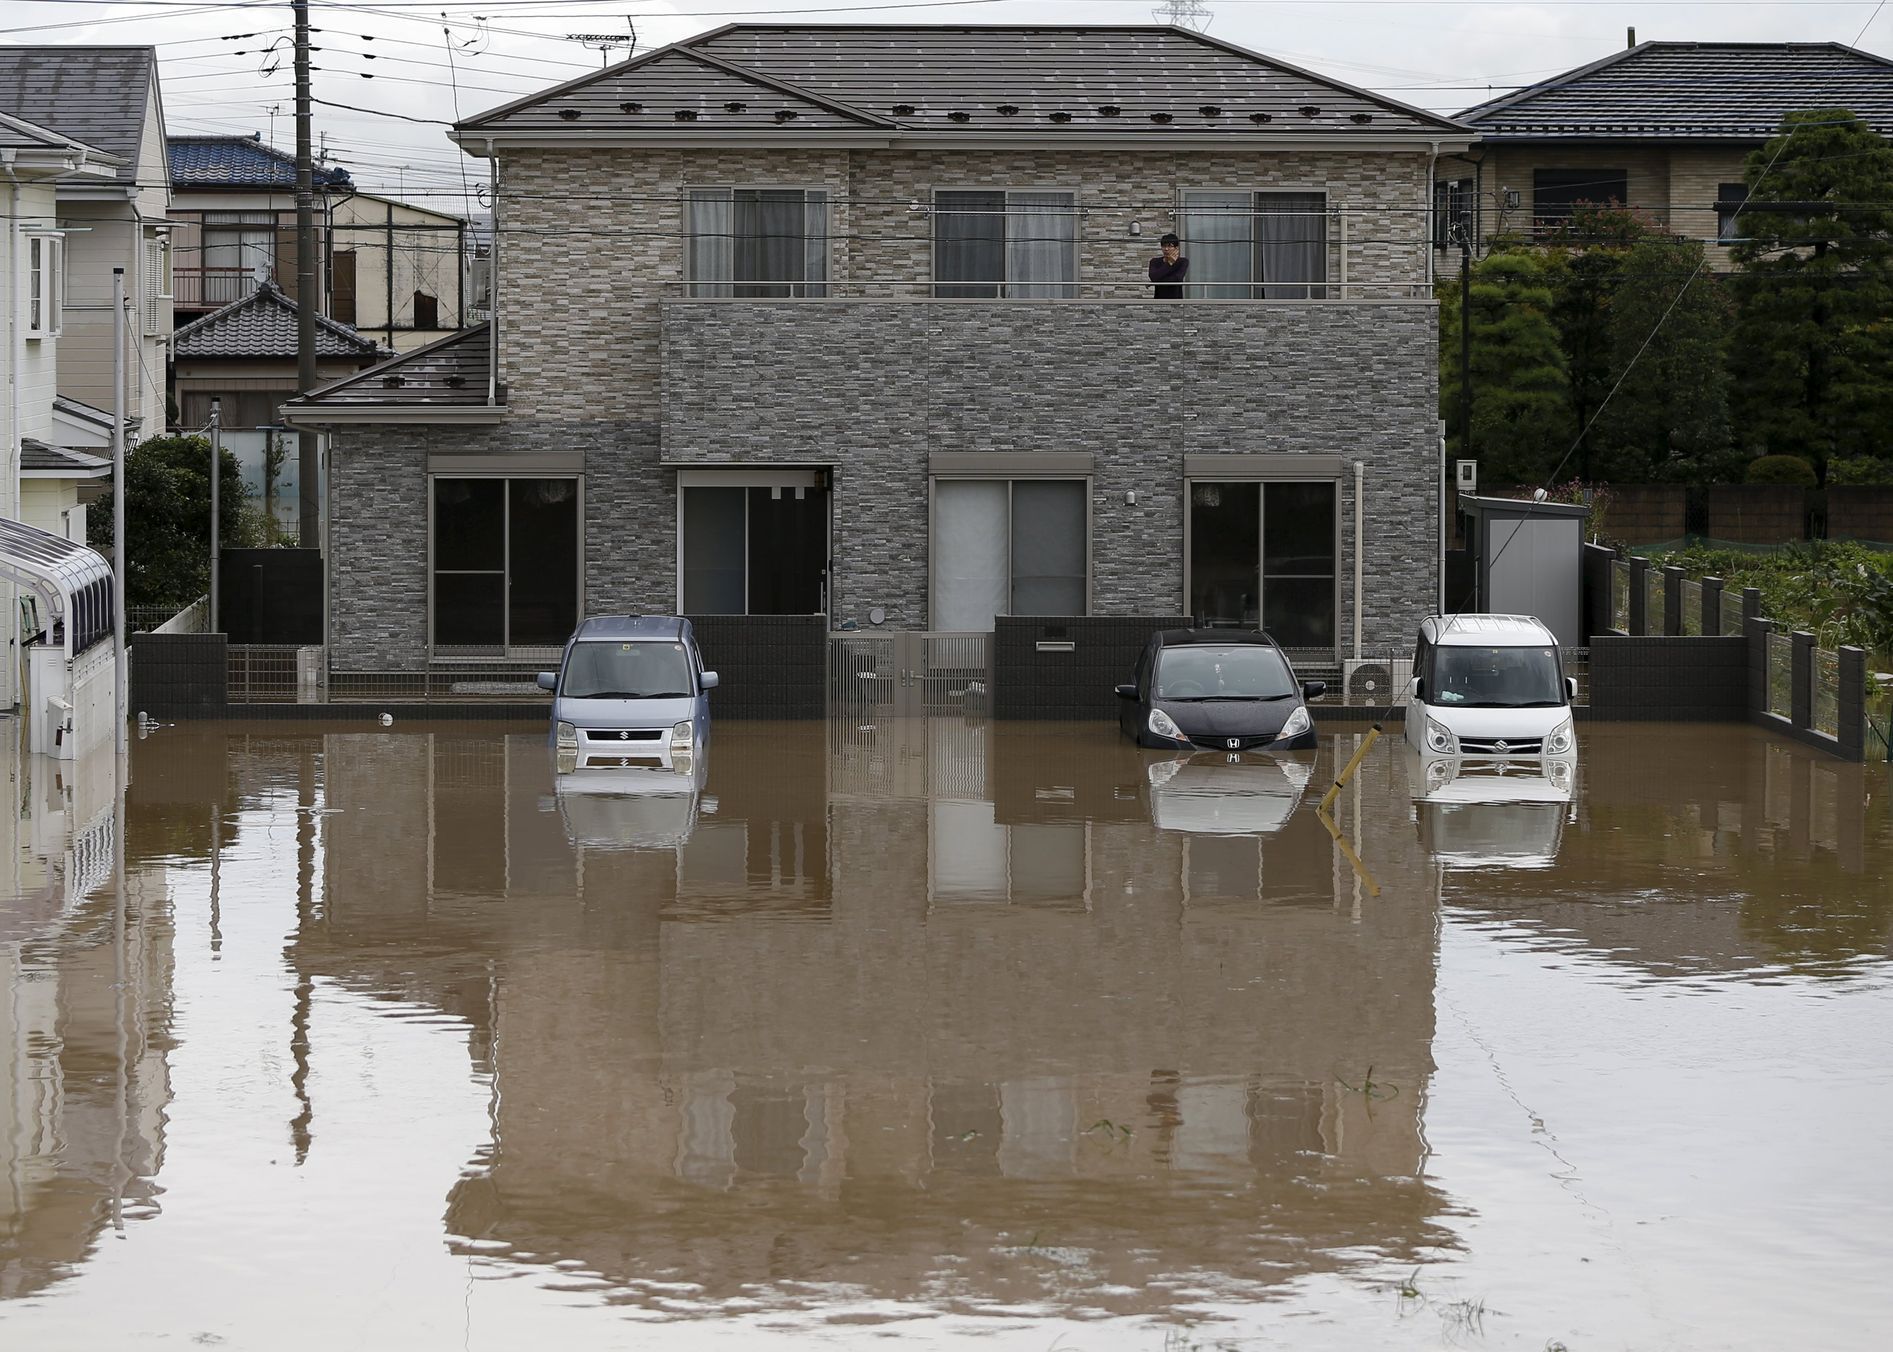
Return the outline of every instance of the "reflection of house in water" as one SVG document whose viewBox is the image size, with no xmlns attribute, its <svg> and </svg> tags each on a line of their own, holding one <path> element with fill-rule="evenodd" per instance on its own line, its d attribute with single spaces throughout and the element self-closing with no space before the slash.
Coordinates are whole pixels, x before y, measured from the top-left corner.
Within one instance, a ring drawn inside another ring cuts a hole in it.
<svg viewBox="0 0 1893 1352">
<path fill-rule="evenodd" d="M 1552 941 L 1665 976 L 1736 971 L 1783 962 L 1811 972 L 1840 969 L 1861 955 L 1885 955 L 1893 944 L 1893 894 L 1877 869 L 1886 822 L 1873 822 L 1866 767 L 1845 764 L 1758 731 L 1703 726 L 1668 730 L 1661 773 L 1650 770 L 1647 741 L 1636 728 L 1594 727 L 1585 733 L 1578 791 L 1580 828 L 1564 832 L 1553 870 L 1489 869 L 1441 872 L 1441 898 L 1457 912 L 1526 927 Z"/>
<path fill-rule="evenodd" d="M 1422 1181 L 1421 1109 L 1431 1058 L 1434 928 L 1419 860 L 1397 818 L 1373 826 L 1403 853 L 1375 859 L 1386 892 L 1367 904 L 1305 807 L 1248 849 L 1245 880 L 1198 904 L 1183 835 L 1154 828 L 1140 787 L 1148 757 L 1109 741 L 1097 746 L 942 721 L 835 738 L 819 725 L 720 728 L 699 822 L 683 846 L 596 849 L 565 837 L 542 737 L 326 736 L 327 865 L 322 900 L 292 956 L 302 971 L 450 1008 L 474 1024 L 474 1057 L 497 1076 L 493 1140 L 449 1200 L 448 1232 L 533 1262 L 577 1261 L 617 1284 L 686 1278 L 720 1300 L 750 1283 L 838 1282 L 890 1297 L 1044 1298 L 1163 1305 L 1147 1277 L 1202 1266 L 1254 1285 L 1441 1242 L 1438 1196 Z M 1089 1275 L 1020 1257 L 1030 1244 L 1081 1254 Z"/>
<path fill-rule="evenodd" d="M 162 1114 L 169 1096 L 167 1067 L 170 937 L 163 916 L 163 868 L 146 864 L 130 871 L 122 909 L 112 882 L 115 821 L 111 747 L 72 763 L 21 755 L 11 738 L 3 757 L 9 807 L 0 816 L 6 876 L 0 879 L 0 1097 L 0 1300 L 28 1295 L 68 1275 L 113 1223 L 151 1212 L 162 1149 Z"/>
</svg>

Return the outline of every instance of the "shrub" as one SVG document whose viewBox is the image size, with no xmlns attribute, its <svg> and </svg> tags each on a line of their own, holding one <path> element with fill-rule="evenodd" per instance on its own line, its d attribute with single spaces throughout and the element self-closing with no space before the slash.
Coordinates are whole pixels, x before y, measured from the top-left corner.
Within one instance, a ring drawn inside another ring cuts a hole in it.
<svg viewBox="0 0 1893 1352">
<path fill-rule="evenodd" d="M 1812 463 L 1800 457 L 1788 455 L 1765 455 L 1751 462 L 1746 472 L 1745 483 L 1753 484 L 1795 486 L 1811 488 L 1817 486 L 1818 478 Z"/>
<path fill-rule="evenodd" d="M 1875 456 L 1857 456 L 1833 459 L 1828 463 L 1827 482 L 1832 485 L 1893 485 L 1893 460 Z"/>
</svg>

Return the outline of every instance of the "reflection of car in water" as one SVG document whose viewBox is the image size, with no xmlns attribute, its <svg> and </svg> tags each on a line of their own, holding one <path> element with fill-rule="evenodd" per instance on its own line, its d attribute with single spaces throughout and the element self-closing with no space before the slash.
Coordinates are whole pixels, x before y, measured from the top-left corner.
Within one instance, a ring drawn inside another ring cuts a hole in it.
<svg viewBox="0 0 1893 1352">
<path fill-rule="evenodd" d="M 1312 766 L 1301 760 L 1246 756 L 1231 765 L 1218 757 L 1198 756 L 1159 761 L 1148 765 L 1146 789 L 1151 820 L 1157 829 L 1198 834 L 1256 834 L 1276 831 L 1288 820 L 1312 775 Z"/>
<path fill-rule="evenodd" d="M 707 756 L 699 754 L 687 765 L 669 769 L 637 768 L 564 768 L 555 778 L 557 803 L 569 839 L 576 845 L 595 849 L 672 847 L 686 843 L 696 826 L 707 769 Z M 714 810 L 713 800 L 703 810 Z"/>
<path fill-rule="evenodd" d="M 1415 794 L 1415 820 L 1421 846 L 1434 862 L 1461 867 L 1545 868 L 1555 863 L 1564 826 L 1573 814 L 1575 764 L 1568 758 L 1530 766 L 1498 768 L 1489 763 L 1456 758 L 1428 759 L 1416 751 L 1408 758 Z"/>
</svg>

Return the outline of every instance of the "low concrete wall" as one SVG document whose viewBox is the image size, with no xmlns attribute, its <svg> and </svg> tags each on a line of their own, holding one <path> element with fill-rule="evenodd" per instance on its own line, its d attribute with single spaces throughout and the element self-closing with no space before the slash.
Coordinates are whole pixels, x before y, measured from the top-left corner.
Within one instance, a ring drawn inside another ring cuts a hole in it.
<svg viewBox="0 0 1893 1352">
<path fill-rule="evenodd" d="M 1630 637 L 1601 634 L 1594 636 L 1590 647 L 1589 696 L 1592 718 L 1643 721 L 1745 721 L 1749 708 L 1749 643 L 1744 637 Z"/>
<path fill-rule="evenodd" d="M 713 717 L 732 719 L 814 719 L 824 717 L 827 643 L 825 616 L 690 616 L 707 669 L 717 671 L 720 685 L 710 696 Z"/>
<path fill-rule="evenodd" d="M 1002 719 L 1115 719 L 1120 709 L 1114 686 L 1131 680 L 1138 655 L 1155 630 L 1189 626 L 1188 617 L 1147 616 L 1139 617 L 1000 617 L 996 622 L 994 661 L 994 715 Z M 1070 649 L 1045 647 L 1069 643 Z"/>
<path fill-rule="evenodd" d="M 220 718 L 228 715 L 226 639 L 221 634 L 174 634 L 136 633 L 129 636 L 129 712 L 134 719 L 140 711 L 159 719 L 198 718 Z"/>
</svg>

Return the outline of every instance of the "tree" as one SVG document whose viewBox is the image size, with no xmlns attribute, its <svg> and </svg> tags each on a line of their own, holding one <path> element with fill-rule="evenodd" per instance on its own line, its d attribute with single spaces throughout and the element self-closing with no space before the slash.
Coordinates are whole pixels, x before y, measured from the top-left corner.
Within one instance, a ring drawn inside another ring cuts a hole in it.
<svg viewBox="0 0 1893 1352">
<path fill-rule="evenodd" d="M 126 605 L 159 605 L 182 607 L 208 591 L 210 442 L 204 437 L 175 435 L 152 438 L 131 449 L 126 458 Z M 227 448 L 222 451 L 219 508 L 221 544 L 234 547 L 252 543 L 252 523 L 245 509 L 246 493 L 234 454 Z M 108 493 L 88 511 L 88 544 L 109 559 L 113 549 L 113 497 Z"/>
<path fill-rule="evenodd" d="M 1830 458 L 1893 454 L 1886 431 L 1893 422 L 1893 385 L 1885 378 L 1893 358 L 1893 147 L 1845 108 L 1827 108 L 1789 114 L 1778 136 L 1750 156 L 1747 167 L 1748 201 L 1739 219 L 1748 237 L 1731 251 L 1740 268 L 1733 282 L 1738 308 L 1731 363 L 1748 452 L 1803 456 L 1824 469 Z"/>
<path fill-rule="evenodd" d="M 1471 376 L 1474 396 L 1470 448 L 1458 446 L 1459 344 L 1459 287 L 1456 278 L 1440 283 L 1442 352 L 1441 411 L 1450 431 L 1453 454 L 1478 459 L 1482 482 L 1494 485 L 1532 483 L 1547 477 L 1571 443 L 1571 406 L 1567 364 L 1553 317 L 1552 265 L 1541 250 L 1511 249 L 1491 254 L 1474 266 L 1471 284 Z"/>
</svg>

